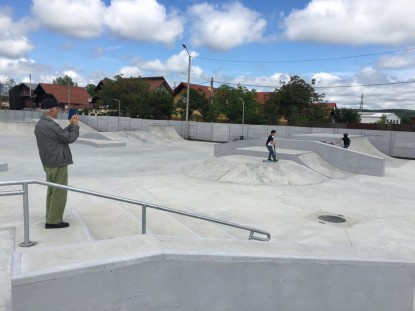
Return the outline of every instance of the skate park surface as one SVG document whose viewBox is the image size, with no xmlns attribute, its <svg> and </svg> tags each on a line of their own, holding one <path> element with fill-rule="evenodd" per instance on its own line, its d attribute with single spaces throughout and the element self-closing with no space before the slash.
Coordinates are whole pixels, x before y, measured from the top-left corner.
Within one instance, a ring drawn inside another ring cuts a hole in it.
<svg viewBox="0 0 415 311">
<path fill-rule="evenodd" d="M 80 139 L 71 146 L 74 164 L 69 167 L 69 185 L 76 187 L 205 215 L 264 230 L 271 233 L 271 241 L 249 241 L 246 232 L 154 210 L 147 211 L 147 235 L 141 235 L 141 210 L 137 206 L 69 192 L 64 221 L 71 223 L 68 229 L 44 230 L 45 186 L 31 185 L 29 191 L 30 221 L 30 237 L 37 245 L 25 248 L 17 246 L 23 239 L 22 198 L 17 196 L 1 197 L 0 246 L 1 276 L 13 283 L 1 282 L 5 311 L 11 303 L 6 293 L 13 291 L 13 309 L 23 311 L 28 301 L 40 306 L 40 293 L 51 291 L 38 284 L 63 286 L 59 279 L 64 279 L 80 297 L 85 287 L 73 280 L 78 276 L 102 269 L 106 266 L 119 267 L 125 262 L 125 273 L 135 274 L 129 267 L 148 264 L 147 269 L 138 269 L 152 290 L 157 287 L 148 271 L 162 271 L 165 275 L 173 272 L 156 264 L 164 261 L 167 267 L 184 273 L 176 277 L 191 283 L 190 275 L 200 270 L 199 260 L 212 274 L 218 273 L 212 262 L 219 266 L 221 273 L 233 281 L 232 273 L 239 274 L 235 266 L 242 265 L 241 269 L 258 276 L 268 285 L 274 282 L 266 277 L 269 271 L 261 265 L 266 262 L 302 275 L 306 290 L 298 284 L 282 288 L 289 292 L 280 295 L 282 310 L 300 310 L 312 309 L 317 310 L 370 310 L 387 310 L 392 302 L 397 310 L 413 310 L 415 246 L 414 210 L 415 161 L 387 158 L 384 177 L 356 174 L 333 168 L 306 152 L 299 155 L 315 169 L 282 158 L 276 163 L 263 163 L 264 157 L 233 155 L 214 157 L 214 143 L 186 141 L 168 127 L 154 127 L 148 132 L 117 132 L 99 133 L 81 123 Z M 0 171 L 0 181 L 45 180 L 33 133 L 34 122 L 0 123 L 0 162 L 7 163 L 7 170 Z M 343 291 L 370 286 L 377 299 L 366 293 L 367 306 L 359 308 L 361 292 L 355 293 L 356 305 L 342 306 L 343 299 L 350 299 Z M 247 293 L 239 289 L 240 296 L 234 296 L 247 305 L 223 303 L 223 310 L 248 310 L 261 305 L 250 305 L 244 298 Z M 146 310 L 190 310 L 183 301 L 166 309 L 161 301 L 154 307 L 149 295 Z M 174 282 L 164 279 L 170 291 L 180 297 L 171 287 L 175 286 L 192 294 L 199 293 L 196 286 L 184 286 L 173 277 Z M 356 151 L 382 156 L 361 138 L 355 145 Z M 264 299 L 263 310 L 276 310 L 269 304 L 271 293 L 254 282 L 265 294 L 253 293 Z M 340 224 L 322 220 L 319 216 L 336 216 L 347 220 Z M 328 292 L 303 293 L 320 285 Z M 339 264 L 345 272 L 327 273 Z M 70 310 L 73 297 L 60 310 Z M 218 305 L 197 296 L 204 302 L 219 309 Z M 235 292 L 220 284 L 219 291 Z M 112 295 L 97 291 L 101 299 Z M 305 267 L 300 273 L 290 265 Z M 185 268 L 176 265 L 183 262 L 190 264 Z M 221 294 L 209 287 L 214 296 Z M 258 269 L 246 263 L 257 263 Z M 196 310 L 206 310 L 210 308 L 192 308 Z M 80 298 L 87 304 L 89 298 Z M 318 297 L 326 299 L 325 304 Z M 376 275 L 383 277 L 377 281 Z"/>
</svg>

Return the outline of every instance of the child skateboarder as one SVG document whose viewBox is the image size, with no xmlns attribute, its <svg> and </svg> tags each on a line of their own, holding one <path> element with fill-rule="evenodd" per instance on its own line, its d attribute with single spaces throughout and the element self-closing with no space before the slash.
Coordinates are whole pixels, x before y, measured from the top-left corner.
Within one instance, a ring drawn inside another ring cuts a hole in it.
<svg viewBox="0 0 415 311">
<path fill-rule="evenodd" d="M 349 137 L 348 138 L 348 133 L 344 133 L 342 138 L 336 142 L 336 144 L 341 143 L 339 142 L 343 141 L 343 148 L 348 149 L 350 145 L 351 141 Z"/>
<path fill-rule="evenodd" d="M 278 159 L 276 159 L 275 143 L 274 138 L 276 134 L 276 130 L 272 130 L 266 142 L 266 146 L 269 152 L 268 159 L 268 161 L 271 161 L 271 157 L 272 157 L 274 162 L 278 161 Z"/>
</svg>

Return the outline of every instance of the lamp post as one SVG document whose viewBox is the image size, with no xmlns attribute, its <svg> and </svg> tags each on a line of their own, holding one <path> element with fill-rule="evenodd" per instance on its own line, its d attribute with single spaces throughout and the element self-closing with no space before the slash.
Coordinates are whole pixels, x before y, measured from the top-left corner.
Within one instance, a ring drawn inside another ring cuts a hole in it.
<svg viewBox="0 0 415 311">
<path fill-rule="evenodd" d="M 118 99 L 113 99 L 113 100 L 118 102 L 118 131 L 120 131 L 120 111 L 121 101 Z"/>
<path fill-rule="evenodd" d="M 186 138 L 188 138 L 189 126 L 189 109 L 190 91 L 190 79 L 191 61 L 191 56 L 189 52 L 185 43 L 182 43 L 183 48 L 185 49 L 188 55 L 188 76 L 187 91 L 186 110 L 186 128 L 185 135 L 186 133 Z"/>
<path fill-rule="evenodd" d="M 244 138 L 244 111 L 245 103 L 243 98 L 240 98 L 238 99 L 242 101 L 242 136 L 240 137 L 242 141 Z"/>
</svg>

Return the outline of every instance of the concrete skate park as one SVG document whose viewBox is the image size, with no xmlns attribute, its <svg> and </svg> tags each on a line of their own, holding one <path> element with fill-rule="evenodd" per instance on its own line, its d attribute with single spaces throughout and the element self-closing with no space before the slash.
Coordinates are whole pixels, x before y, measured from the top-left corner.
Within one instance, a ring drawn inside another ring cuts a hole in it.
<svg viewBox="0 0 415 311">
<path fill-rule="evenodd" d="M 74 162 L 69 168 L 69 185 L 74 188 L 118 198 L 122 201 L 70 190 L 64 220 L 70 223 L 70 228 L 49 231 L 44 228 L 46 186 L 35 182 L 28 185 L 29 226 L 30 236 L 25 232 L 23 206 L 24 196 L 11 194 L 21 190 L 20 184 L 0 187 L 1 196 L 0 223 L 0 310 L 370 310 L 414 310 L 415 268 L 414 190 L 415 180 L 415 161 L 395 157 L 410 157 L 415 133 L 349 133 L 352 140 L 350 151 L 331 144 L 342 136 L 344 129 L 306 129 L 275 126 L 225 129 L 225 125 L 212 125 L 212 129 L 203 131 L 191 121 L 190 136 L 195 138 L 196 128 L 204 141 L 184 140 L 183 123 L 163 124 L 154 120 L 131 126 L 131 120 L 114 118 L 106 123 L 81 117 L 80 139 L 71 146 Z M 38 155 L 33 129 L 39 115 L 32 114 L 19 118 L 0 115 L 0 184 L 15 181 L 44 181 L 45 177 Z M 264 139 L 271 129 L 277 129 L 277 163 L 262 162 L 267 156 Z M 169 212 L 163 208 L 222 221 L 223 224 Z M 243 228 L 255 229 L 254 237 L 265 238 L 270 234 L 270 241 L 249 239 L 252 232 Z M 143 235 L 143 205 L 147 205 L 145 231 Z M 232 141 L 240 132 L 250 139 Z M 27 240 L 37 243 L 29 247 L 18 246 Z M 379 135 L 390 135 L 382 144 Z M 69 122 L 63 117 L 59 122 L 64 125 Z M 225 224 L 239 224 L 242 229 Z"/>
</svg>

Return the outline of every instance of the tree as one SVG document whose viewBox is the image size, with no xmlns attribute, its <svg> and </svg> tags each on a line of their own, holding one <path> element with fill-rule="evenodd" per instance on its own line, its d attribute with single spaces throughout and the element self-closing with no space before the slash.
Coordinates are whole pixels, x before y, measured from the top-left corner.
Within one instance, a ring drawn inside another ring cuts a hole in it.
<svg viewBox="0 0 415 311">
<path fill-rule="evenodd" d="M 242 117 L 244 117 L 244 123 L 259 124 L 263 122 L 263 120 L 260 114 L 260 106 L 256 100 L 257 96 L 255 90 L 248 91 L 247 88 L 240 85 L 233 87 L 226 85 L 221 85 L 215 92 L 212 103 L 210 107 L 211 114 L 213 118 L 217 119 L 221 117 L 226 118 L 231 123 L 242 123 Z"/>
<path fill-rule="evenodd" d="M 312 103 L 320 103 L 325 95 L 323 94 L 316 93 L 312 85 L 314 82 L 313 80 L 311 85 L 307 83 L 297 75 L 290 77 L 290 82 L 280 82 L 280 88 L 271 93 L 264 107 L 263 113 L 265 118 L 269 121 L 273 121 L 281 117 L 285 117 L 290 123 L 306 123 L 307 120 L 300 120 L 306 116 L 310 120 L 310 116 L 303 111 Z M 308 109 L 308 113 L 313 112 L 320 113 L 319 108 Z"/>
<path fill-rule="evenodd" d="M 381 118 L 376 123 L 380 129 L 387 130 L 388 130 L 392 129 L 392 125 L 388 122 L 386 114 L 382 114 Z"/>
<path fill-rule="evenodd" d="M 353 109 L 345 108 L 341 108 L 339 109 L 335 109 L 333 114 L 335 122 L 340 123 L 360 123 L 361 119 L 361 118 L 357 111 Z"/>
<path fill-rule="evenodd" d="M 86 89 L 90 96 L 93 97 L 96 95 L 95 92 L 96 85 L 92 84 L 87 84 Z"/>
<path fill-rule="evenodd" d="M 1 106 L 3 102 L 8 102 L 9 100 L 9 95 L 8 93 L 10 89 L 16 85 L 15 79 L 9 78 L 4 82 L 0 82 L 0 106 Z"/>
<path fill-rule="evenodd" d="M 63 77 L 59 77 L 52 81 L 53 84 L 61 85 L 78 86 L 76 83 L 74 83 L 71 77 L 65 74 Z"/>
<path fill-rule="evenodd" d="M 290 123 L 300 126 L 311 126 L 318 123 L 331 123 L 331 109 L 323 104 L 308 104 L 302 111 L 298 111 L 292 114 Z"/>
<path fill-rule="evenodd" d="M 122 75 L 116 75 L 113 80 L 108 78 L 103 80 L 102 87 L 96 94 L 99 98 L 98 105 L 107 107 L 111 110 L 107 114 L 118 115 L 118 99 L 120 102 L 120 114 L 124 116 L 155 119 L 153 118 L 168 118 L 173 112 L 173 101 L 171 96 L 163 91 L 150 91 L 150 85 L 143 79 L 131 77 L 132 78 L 123 78 Z"/>
<path fill-rule="evenodd" d="M 156 119 L 170 119 L 170 118 L 174 111 L 173 100 L 172 96 L 164 91 L 160 90 L 149 91 L 148 97 L 145 101 L 148 106 L 149 115 L 148 113 L 147 118 Z"/>
<path fill-rule="evenodd" d="M 208 112 L 209 110 L 209 101 L 204 92 L 200 89 L 195 90 L 195 89 L 190 88 L 189 93 L 189 120 L 191 120 L 192 116 L 195 111 L 199 111 L 199 112 L 206 122 L 209 118 Z M 186 115 L 187 99 L 187 92 L 184 92 L 179 100 L 176 104 L 176 108 L 177 108 L 182 120 L 185 120 Z"/>
</svg>

